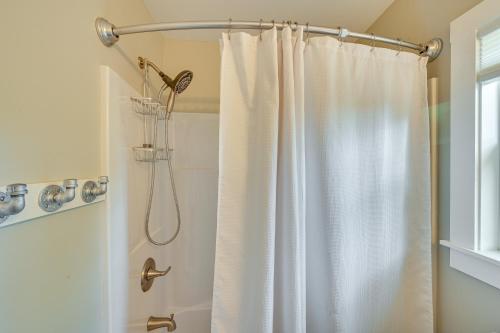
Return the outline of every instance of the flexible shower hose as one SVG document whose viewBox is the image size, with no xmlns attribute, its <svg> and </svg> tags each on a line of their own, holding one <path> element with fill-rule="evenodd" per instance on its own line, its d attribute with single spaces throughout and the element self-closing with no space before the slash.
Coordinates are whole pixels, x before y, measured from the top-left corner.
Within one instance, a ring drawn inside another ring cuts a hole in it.
<svg viewBox="0 0 500 333">
<path fill-rule="evenodd" d="M 181 221 L 180 209 L 176 190 L 170 153 L 169 138 L 169 124 L 170 116 L 174 106 L 176 93 L 171 90 L 167 101 L 166 108 L 165 120 L 164 124 L 165 128 L 165 137 L 164 139 L 171 185 L 173 198 L 175 205 L 177 217 L 177 225 L 176 230 L 172 236 L 165 241 L 158 241 L 154 240 L 150 233 L 149 227 L 152 202 L 154 194 L 156 170 L 156 152 L 158 116 L 158 111 L 155 115 L 154 122 L 153 147 L 153 159 L 151 169 L 151 177 L 145 221 L 145 231 L 148 239 L 153 245 L 160 246 L 167 245 L 176 239 L 180 231 Z M 160 90 L 159 97 L 160 101 L 162 94 L 166 88 L 165 84 Z"/>
</svg>

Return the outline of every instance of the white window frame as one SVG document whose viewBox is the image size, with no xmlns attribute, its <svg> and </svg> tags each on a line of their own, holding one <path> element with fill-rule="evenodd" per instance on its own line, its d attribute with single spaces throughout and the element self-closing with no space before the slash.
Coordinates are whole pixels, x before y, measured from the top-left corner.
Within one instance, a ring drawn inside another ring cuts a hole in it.
<svg viewBox="0 0 500 333">
<path fill-rule="evenodd" d="M 480 166 L 479 99 L 477 74 L 478 50 L 478 34 L 500 18 L 500 0 L 485 0 L 463 15 L 452 22 L 450 26 L 451 56 L 451 70 L 450 171 L 450 241 L 441 240 L 441 244 L 450 248 L 450 266 L 493 286 L 500 289 L 500 251 L 494 250 L 486 251 L 480 249 L 480 235 L 479 202 Z"/>
</svg>

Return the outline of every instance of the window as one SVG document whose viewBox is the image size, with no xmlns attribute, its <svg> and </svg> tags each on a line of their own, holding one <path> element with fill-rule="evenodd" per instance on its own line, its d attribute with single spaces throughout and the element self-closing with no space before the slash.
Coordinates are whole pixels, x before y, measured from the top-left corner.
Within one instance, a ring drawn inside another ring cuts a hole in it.
<svg viewBox="0 0 500 333">
<path fill-rule="evenodd" d="M 500 13 L 500 3 L 496 0 L 485 0 L 468 12 L 451 23 L 451 94 L 450 187 L 450 240 L 440 242 L 450 248 L 450 266 L 500 289 Z"/>
<path fill-rule="evenodd" d="M 480 206 L 478 247 L 482 250 L 499 250 L 499 235 L 500 217 L 499 213 L 500 197 L 500 155 L 499 151 L 500 145 L 499 103 L 500 97 L 500 29 L 499 24 L 495 24 L 493 29 L 484 30 L 478 34 L 479 53 L 477 69 L 478 108 L 480 123 L 479 133 L 480 137 L 479 147 L 480 151 L 480 185 L 479 200 Z"/>
</svg>

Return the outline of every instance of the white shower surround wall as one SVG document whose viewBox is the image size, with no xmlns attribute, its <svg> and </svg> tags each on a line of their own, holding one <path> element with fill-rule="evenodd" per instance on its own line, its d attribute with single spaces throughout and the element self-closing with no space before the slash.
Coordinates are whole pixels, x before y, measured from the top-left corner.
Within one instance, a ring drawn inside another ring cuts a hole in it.
<svg viewBox="0 0 500 333">
<path fill-rule="evenodd" d="M 174 312 L 178 333 L 202 333 L 210 331 L 210 321 L 215 245 L 218 162 L 218 114 L 174 114 L 171 126 L 171 144 L 174 149 L 173 158 L 175 177 L 179 198 L 182 220 L 181 233 L 171 245 L 156 247 L 147 242 L 144 230 L 144 218 L 149 180 L 150 164 L 135 161 L 131 147 L 142 145 L 142 117 L 134 113 L 128 98 L 139 94 L 108 67 L 102 66 L 103 114 L 103 166 L 113 180 L 114 186 L 108 195 L 107 206 L 108 236 L 107 277 L 108 333 L 145 333 L 148 316 L 168 316 Z M 151 229 L 154 239 L 166 239 L 175 229 L 176 217 L 171 192 L 166 161 L 157 163 L 157 183 L 151 217 Z M 144 294 L 140 287 L 140 275 L 143 264 L 149 256 L 156 260 L 158 270 L 172 265 L 172 270 L 167 276 L 156 279 L 151 289 Z"/>
</svg>

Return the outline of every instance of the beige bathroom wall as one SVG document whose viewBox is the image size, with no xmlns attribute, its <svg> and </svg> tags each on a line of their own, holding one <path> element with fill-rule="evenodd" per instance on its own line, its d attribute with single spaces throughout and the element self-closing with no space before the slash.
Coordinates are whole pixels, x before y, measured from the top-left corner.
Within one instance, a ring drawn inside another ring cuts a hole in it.
<svg viewBox="0 0 500 333">
<path fill-rule="evenodd" d="M 106 48 L 99 42 L 94 29 L 94 17 L 104 16 L 118 25 L 150 22 L 151 18 L 141 2 L 136 0 L 94 0 L 76 1 L 54 0 L 2 1 L 0 8 L 0 122 L 0 184 L 19 182 L 42 182 L 73 177 L 82 178 L 96 177 L 102 173 L 100 163 L 100 64 L 109 65 L 136 88 L 140 89 L 141 79 L 135 63 L 138 55 L 146 56 L 158 62 L 162 60 L 164 37 L 157 33 L 127 36 L 116 47 Z M 106 254 L 104 239 L 106 229 L 102 203 L 0 229 L 0 333 L 92 333 L 105 332 L 105 289 L 103 277 Z"/>
<path fill-rule="evenodd" d="M 206 112 L 219 113 L 219 92 L 220 70 L 220 53 L 218 41 L 194 41 L 171 38 L 167 38 L 165 46 L 162 64 L 162 68 L 172 77 L 182 70 L 188 69 L 193 71 L 194 75 L 190 88 L 177 98 L 175 111 L 186 112 Z"/>
<path fill-rule="evenodd" d="M 444 40 L 445 44 L 442 54 L 437 60 L 429 64 L 428 69 L 429 77 L 439 77 L 439 99 L 440 103 L 438 109 L 439 145 L 439 239 L 449 239 L 449 147 L 450 130 L 449 126 L 450 112 L 449 102 L 450 90 L 450 59 L 449 26 L 450 22 L 476 5 L 480 0 L 396 0 L 368 30 L 378 34 L 406 39 L 411 41 L 422 42 L 435 37 L 440 37 Z M 438 261 L 438 294 L 437 315 L 438 333 L 481 333 L 500 332 L 500 290 L 488 285 L 449 267 L 449 250 L 440 246 Z"/>
</svg>

